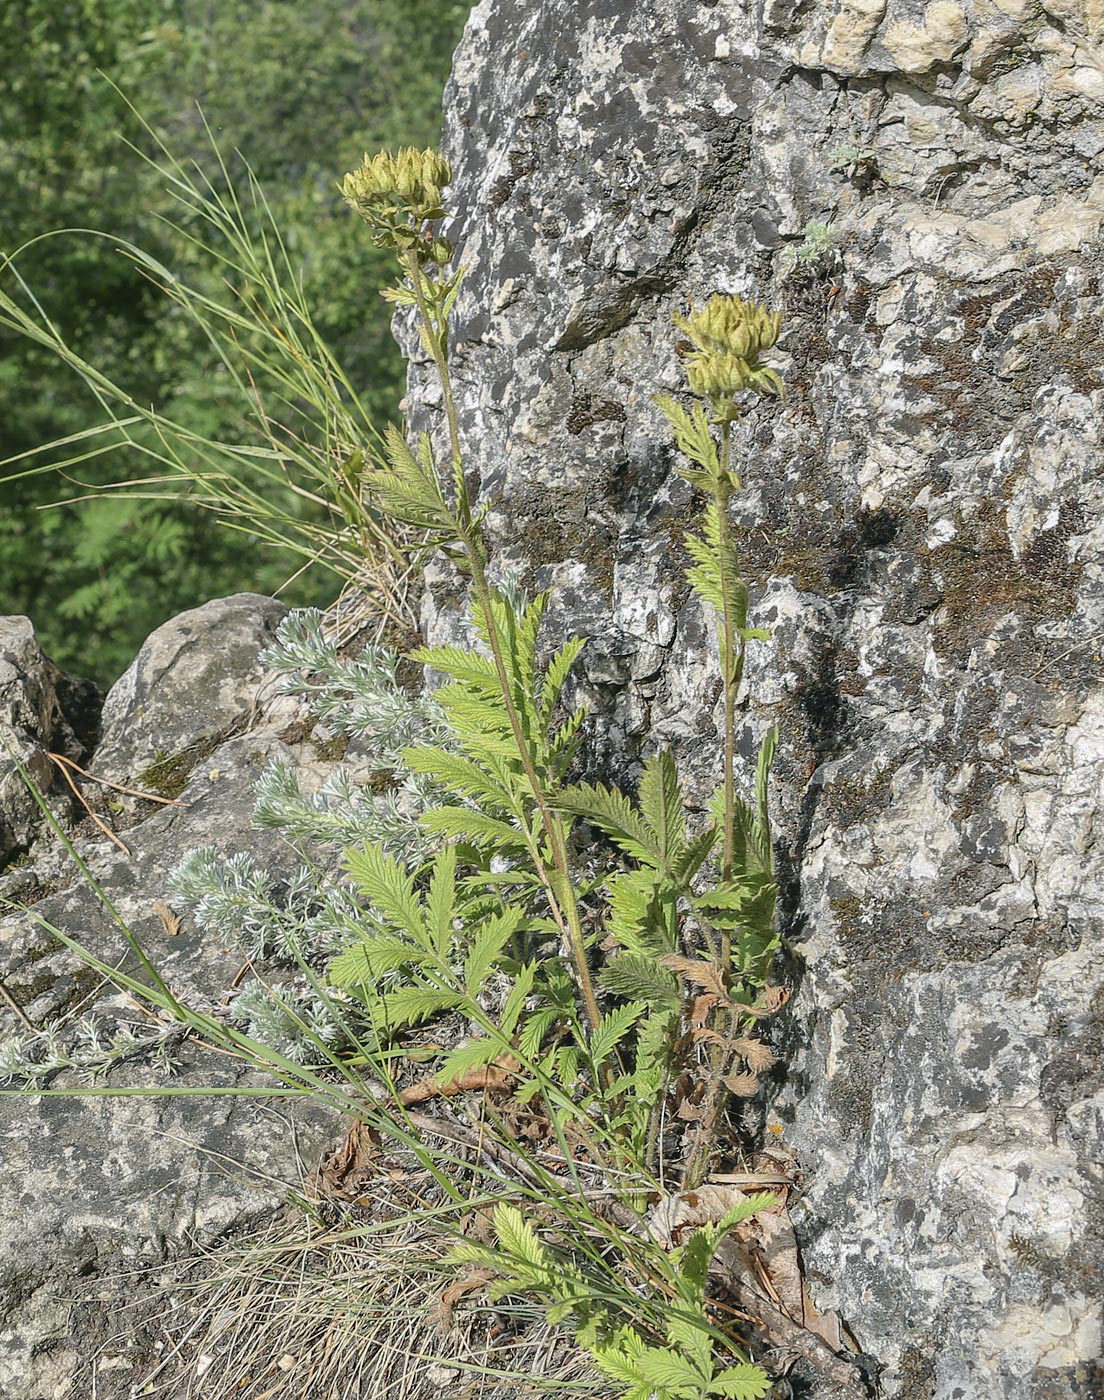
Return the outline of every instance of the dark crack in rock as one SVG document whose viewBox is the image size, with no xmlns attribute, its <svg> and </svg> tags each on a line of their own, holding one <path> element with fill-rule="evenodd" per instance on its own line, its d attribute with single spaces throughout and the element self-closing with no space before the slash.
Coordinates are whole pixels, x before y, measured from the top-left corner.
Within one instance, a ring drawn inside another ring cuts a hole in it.
<svg viewBox="0 0 1104 1400">
<path fill-rule="evenodd" d="M 42 812 L 19 771 L 20 764 L 43 795 L 60 792 L 63 806 L 66 789 L 55 762 L 47 756 L 52 753 L 79 763 L 86 759 L 98 737 L 102 696 L 93 682 L 65 676 L 42 652 L 30 620 L 24 617 L 0 617 L 0 869 L 27 850 L 42 822 Z"/>
</svg>

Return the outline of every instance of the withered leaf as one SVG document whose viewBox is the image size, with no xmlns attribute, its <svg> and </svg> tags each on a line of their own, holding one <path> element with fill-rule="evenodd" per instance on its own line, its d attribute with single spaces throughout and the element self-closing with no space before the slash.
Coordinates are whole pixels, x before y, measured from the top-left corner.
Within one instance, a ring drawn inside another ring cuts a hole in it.
<svg viewBox="0 0 1104 1400">
<path fill-rule="evenodd" d="M 665 1196 L 650 1210 L 645 1223 L 650 1236 L 666 1249 L 682 1242 L 684 1238 L 698 1228 L 718 1221 L 735 1205 L 743 1203 L 747 1193 L 733 1187 L 706 1183 L 694 1190 Z"/>
<path fill-rule="evenodd" d="M 717 963 L 711 961 L 690 959 L 676 954 L 669 954 L 660 959 L 662 963 L 680 976 L 714 994 L 718 999 L 728 1004 L 727 990 L 724 984 L 723 971 Z"/>
<path fill-rule="evenodd" d="M 807 1288 L 803 1285 L 804 1326 L 810 1331 L 821 1337 L 833 1351 L 841 1351 L 844 1344 L 839 1316 L 833 1311 L 823 1313 L 819 1312 L 809 1295 Z"/>
<path fill-rule="evenodd" d="M 768 1292 L 797 1324 L 804 1325 L 803 1283 L 796 1239 L 787 1209 L 782 1204 L 761 1212 L 737 1229 L 741 1241 L 758 1262 Z"/>
<path fill-rule="evenodd" d="M 720 999 L 717 995 L 708 993 L 696 997 L 690 1002 L 688 1010 L 688 1020 L 691 1027 L 696 1029 L 705 1025 L 713 1009 L 718 1003 Z"/>
<path fill-rule="evenodd" d="M 732 1094 L 738 1097 L 752 1097 L 758 1092 L 759 1080 L 757 1074 L 750 1073 L 734 1074 L 723 1077 L 723 1082 Z"/>
<path fill-rule="evenodd" d="M 521 1064 L 513 1056 L 505 1055 L 497 1058 L 492 1064 L 471 1070 L 444 1083 L 432 1076 L 402 1090 L 397 1097 L 399 1103 L 407 1107 L 426 1102 L 439 1096 L 452 1097 L 460 1093 L 469 1091 L 508 1092 L 513 1078 Z"/>
<path fill-rule="evenodd" d="M 357 1195 L 366 1176 L 370 1175 L 378 1156 L 378 1140 L 370 1128 L 360 1121 L 354 1121 L 337 1147 L 323 1157 L 310 1179 L 310 1185 L 320 1199 L 349 1199 Z"/>
<path fill-rule="evenodd" d="M 751 1073 L 757 1075 L 769 1070 L 775 1062 L 775 1057 L 772 1051 L 761 1041 L 755 1040 L 748 1037 L 744 1037 L 733 1041 L 732 1049 L 744 1059 Z"/>
<path fill-rule="evenodd" d="M 790 990 L 785 987 L 769 985 L 762 989 L 754 1005 L 740 1008 L 742 1014 L 759 1019 L 764 1019 L 774 1015 L 790 1000 Z"/>
<path fill-rule="evenodd" d="M 717 1043 L 728 1044 L 727 1037 L 717 1031 L 707 1027 L 697 1027 L 689 1030 L 687 1038 L 692 1044 L 703 1041 Z"/>
<path fill-rule="evenodd" d="M 159 900 L 154 902 L 153 908 L 159 917 L 166 935 L 170 937 L 176 937 L 180 932 L 183 921 L 181 917 L 175 914 L 165 902 Z"/>
<path fill-rule="evenodd" d="M 477 1267 L 470 1270 L 466 1275 L 447 1286 L 440 1295 L 438 1302 L 438 1321 L 443 1331 L 451 1330 L 453 1323 L 453 1311 L 455 1304 L 468 1294 L 483 1289 L 495 1276 L 493 1271 L 487 1268 Z"/>
</svg>

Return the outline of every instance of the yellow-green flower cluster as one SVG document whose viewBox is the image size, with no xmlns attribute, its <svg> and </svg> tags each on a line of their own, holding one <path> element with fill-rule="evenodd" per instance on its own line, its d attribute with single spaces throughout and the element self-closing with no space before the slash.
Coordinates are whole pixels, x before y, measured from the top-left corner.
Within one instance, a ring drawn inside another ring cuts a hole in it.
<svg viewBox="0 0 1104 1400">
<path fill-rule="evenodd" d="M 440 153 L 431 149 L 422 151 L 407 146 L 394 154 L 385 150 L 373 157 L 366 154 L 361 165 L 345 176 L 342 186 L 343 195 L 351 207 L 372 223 L 398 213 L 405 213 L 423 221 L 443 217 L 442 188 L 451 180 L 451 167 Z"/>
<path fill-rule="evenodd" d="M 776 371 L 760 363 L 760 354 L 774 346 L 780 333 L 781 315 L 735 295 L 715 295 L 702 310 L 690 317 L 674 316 L 675 323 L 684 331 L 695 349 L 685 361 L 690 390 L 708 400 L 718 418 L 731 419 L 736 411 L 732 401 L 734 395 L 748 390 L 765 395 L 783 392 L 781 379 Z"/>
<path fill-rule="evenodd" d="M 381 247 L 393 247 L 401 251 L 416 249 L 421 259 L 444 263 L 451 258 L 453 250 L 445 239 L 428 237 L 422 226 L 445 215 L 441 189 L 451 181 L 451 169 L 447 160 L 436 150 L 405 147 L 394 154 L 385 150 L 373 157 L 366 154 L 361 165 L 344 177 L 341 188 L 346 202 L 376 231 L 374 242 Z"/>
</svg>

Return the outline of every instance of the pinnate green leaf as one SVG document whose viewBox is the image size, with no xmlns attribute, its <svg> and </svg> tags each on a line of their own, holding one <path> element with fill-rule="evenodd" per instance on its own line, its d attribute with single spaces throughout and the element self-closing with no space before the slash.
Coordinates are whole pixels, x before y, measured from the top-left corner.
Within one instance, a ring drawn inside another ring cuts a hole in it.
<svg viewBox="0 0 1104 1400">
<path fill-rule="evenodd" d="M 772 1386 L 771 1380 L 761 1368 L 751 1363 L 744 1363 L 723 1370 L 713 1377 L 707 1387 L 707 1394 L 724 1397 L 728 1400 L 763 1400 Z"/>
<path fill-rule="evenodd" d="M 405 866 L 378 845 L 369 844 L 357 849 L 352 849 L 346 853 L 346 867 L 353 880 L 379 914 L 391 921 L 419 943 L 424 943 L 425 932 L 420 903 L 414 889 L 414 881 Z"/>
<path fill-rule="evenodd" d="M 641 815 L 650 828 L 653 837 L 655 860 L 665 870 L 681 851 L 685 841 L 685 810 L 674 757 L 670 750 L 665 750 L 646 761 L 640 782 L 638 796 Z"/>
</svg>

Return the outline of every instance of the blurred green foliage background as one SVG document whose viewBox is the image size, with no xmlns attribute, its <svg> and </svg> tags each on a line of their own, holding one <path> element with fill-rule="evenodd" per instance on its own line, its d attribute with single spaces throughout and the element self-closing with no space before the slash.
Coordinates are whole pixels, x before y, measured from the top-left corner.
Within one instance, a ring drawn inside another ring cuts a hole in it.
<svg viewBox="0 0 1104 1400">
<path fill-rule="evenodd" d="M 443 84 L 470 5 L 442 0 L 5 0 L 0 10 L 0 249 L 5 255 L 57 229 L 102 229 L 106 239 L 70 233 L 43 238 L 21 253 L 17 266 L 65 340 L 144 403 L 157 404 L 210 438 L 243 438 L 241 400 L 220 390 L 220 364 L 200 330 L 119 254 L 111 238 L 132 240 L 193 284 L 216 279 L 192 241 L 170 223 L 181 218 L 164 181 L 125 141 L 149 151 L 151 138 L 101 73 L 109 75 L 182 163 L 194 159 L 213 180 L 219 177 L 205 122 L 226 157 L 240 150 L 259 179 L 306 285 L 316 321 L 380 422 L 396 417 L 404 367 L 389 332 L 390 308 L 376 293 L 391 271 L 337 194 L 339 177 L 377 146 L 437 144 Z M 182 609 L 242 589 L 273 593 L 297 566 L 183 503 L 114 495 L 42 511 L 41 505 L 149 474 L 149 465 L 119 449 L 60 478 L 55 472 L 0 482 L 0 613 L 31 616 L 45 648 L 62 667 L 107 684 L 120 673 L 151 629 Z M 49 352 L 0 328 L 0 462 L 91 425 L 102 412 L 83 382 Z M 319 569 L 280 595 L 290 602 L 329 602 L 336 582 Z M 245 170 L 230 159 L 231 176 L 245 188 Z"/>
</svg>

